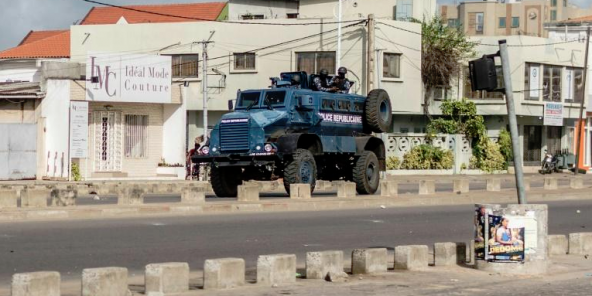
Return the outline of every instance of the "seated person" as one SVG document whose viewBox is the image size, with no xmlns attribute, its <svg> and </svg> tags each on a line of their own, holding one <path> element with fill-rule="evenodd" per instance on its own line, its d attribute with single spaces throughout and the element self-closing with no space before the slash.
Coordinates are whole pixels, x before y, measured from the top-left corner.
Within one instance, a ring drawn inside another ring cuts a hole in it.
<svg viewBox="0 0 592 296">
<path fill-rule="evenodd" d="M 336 88 L 336 92 L 344 94 L 348 94 L 352 84 L 351 83 L 345 76 L 347 73 L 347 68 L 341 66 L 338 70 L 337 76 L 333 77 L 333 78 L 330 83 L 330 86 Z"/>
<path fill-rule="evenodd" d="M 336 92 L 338 89 L 335 87 L 329 87 L 331 80 L 328 75 L 328 70 L 322 68 L 318 76 L 316 76 L 313 80 L 313 84 L 314 90 L 326 92 Z"/>
</svg>

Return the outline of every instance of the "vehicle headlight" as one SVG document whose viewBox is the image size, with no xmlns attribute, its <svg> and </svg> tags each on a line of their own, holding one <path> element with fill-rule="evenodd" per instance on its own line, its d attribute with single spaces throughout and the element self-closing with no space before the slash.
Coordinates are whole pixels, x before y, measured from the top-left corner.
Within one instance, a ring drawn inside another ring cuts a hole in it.
<svg viewBox="0 0 592 296">
<path fill-rule="evenodd" d="M 258 145 L 254 148 L 256 148 L 256 150 L 261 150 L 261 146 Z"/>
<path fill-rule="evenodd" d="M 218 151 L 217 150 L 217 148 L 213 147 L 212 150 L 214 152 Z"/>
<path fill-rule="evenodd" d="M 201 150 L 204 155 L 208 155 L 210 151 L 209 147 L 208 146 L 204 146 Z"/>
<path fill-rule="evenodd" d="M 265 144 L 265 151 L 267 152 L 271 152 L 273 150 L 273 146 L 270 144 Z"/>
</svg>

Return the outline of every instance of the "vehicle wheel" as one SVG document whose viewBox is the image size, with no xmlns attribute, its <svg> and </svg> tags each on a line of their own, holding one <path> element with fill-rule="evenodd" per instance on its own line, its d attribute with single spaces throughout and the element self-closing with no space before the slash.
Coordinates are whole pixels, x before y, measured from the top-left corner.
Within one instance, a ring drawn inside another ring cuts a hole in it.
<svg viewBox="0 0 592 296">
<path fill-rule="evenodd" d="M 392 124 L 392 109 L 390 99 L 387 92 L 381 89 L 374 89 L 368 94 L 364 109 L 364 128 L 366 132 L 371 132 L 382 133 L 390 131 Z"/>
<path fill-rule="evenodd" d="M 364 151 L 357 161 L 353 170 L 353 180 L 356 184 L 356 189 L 359 194 L 374 194 L 378 190 L 379 182 L 379 172 L 380 172 L 378 159 L 374 152 L 370 151 Z"/>
<path fill-rule="evenodd" d="M 212 187 L 217 197 L 237 197 L 238 191 L 238 186 L 241 182 L 241 176 L 242 172 L 241 168 L 237 167 L 218 167 L 212 166 L 210 176 L 211 174 L 211 181 Z"/>
<path fill-rule="evenodd" d="M 297 149 L 294 153 L 291 161 L 286 164 L 284 171 L 284 186 L 287 193 L 290 194 L 290 184 L 300 184 L 305 183 L 310 184 L 311 189 L 311 193 L 313 192 L 316 184 L 317 169 L 315 160 L 313 154 L 309 150 L 303 149 Z"/>
</svg>

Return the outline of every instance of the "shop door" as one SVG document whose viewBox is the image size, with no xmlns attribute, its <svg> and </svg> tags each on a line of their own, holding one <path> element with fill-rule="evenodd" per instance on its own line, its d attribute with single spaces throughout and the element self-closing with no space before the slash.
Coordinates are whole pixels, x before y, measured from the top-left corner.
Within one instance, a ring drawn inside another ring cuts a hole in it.
<svg viewBox="0 0 592 296">
<path fill-rule="evenodd" d="M 562 127 L 554 126 L 548 126 L 547 129 L 547 151 L 552 154 L 559 154 L 561 151 L 561 143 L 562 131 Z"/>
<path fill-rule="evenodd" d="M 525 165 L 539 165 L 541 160 L 542 134 L 542 126 L 524 126 L 524 159 Z"/>
<path fill-rule="evenodd" d="M 122 153 L 122 116 L 120 112 L 110 111 L 97 111 L 93 113 L 94 123 L 95 151 L 94 171 L 99 172 L 117 172 L 121 171 Z"/>
<path fill-rule="evenodd" d="M 8 180 L 35 179 L 37 171 L 37 124 L 0 124 L 0 180 Z"/>
</svg>

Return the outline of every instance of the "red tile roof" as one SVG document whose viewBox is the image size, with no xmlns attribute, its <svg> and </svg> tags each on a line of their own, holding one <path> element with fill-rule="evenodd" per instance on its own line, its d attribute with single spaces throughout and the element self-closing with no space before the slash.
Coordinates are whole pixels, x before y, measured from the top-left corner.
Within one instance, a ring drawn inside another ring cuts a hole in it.
<svg viewBox="0 0 592 296">
<path fill-rule="evenodd" d="M 20 45 L 21 45 L 34 42 L 40 40 L 60 34 L 69 31 L 67 30 L 48 30 L 46 31 L 30 31 L 23 39 L 19 44 Z"/>
<path fill-rule="evenodd" d="M 0 59 L 24 59 L 47 58 L 66 58 L 70 57 L 70 31 L 64 31 L 64 32 L 42 39 L 24 43 L 16 47 L 0 52 Z"/>
<path fill-rule="evenodd" d="M 114 7 L 93 7 L 82 21 L 80 25 L 116 24 L 122 16 L 131 24 L 138 23 L 153 23 L 176 22 L 186 22 L 202 20 L 216 20 L 224 8 L 226 4 L 225 2 L 211 2 L 207 3 L 172 4 L 160 5 L 148 5 L 124 6 L 131 9 L 154 12 L 162 15 L 160 15 Z M 164 16 L 166 15 L 174 15 L 172 16 Z"/>
<path fill-rule="evenodd" d="M 564 21 L 558 22 L 560 23 L 564 23 L 568 24 L 575 23 L 592 23 L 592 15 L 588 15 L 590 16 L 586 16 L 570 19 Z"/>
</svg>

